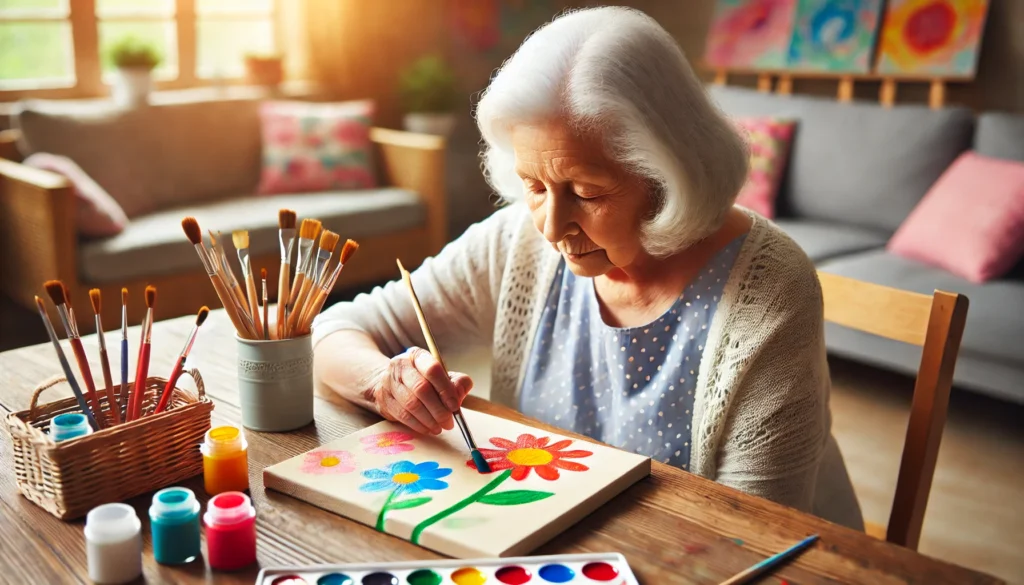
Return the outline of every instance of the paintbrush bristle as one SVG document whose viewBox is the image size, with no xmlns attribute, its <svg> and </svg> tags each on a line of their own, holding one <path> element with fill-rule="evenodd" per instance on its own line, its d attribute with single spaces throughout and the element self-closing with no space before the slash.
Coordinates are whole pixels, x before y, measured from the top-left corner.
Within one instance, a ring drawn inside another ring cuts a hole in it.
<svg viewBox="0 0 1024 585">
<path fill-rule="evenodd" d="M 145 301 L 147 308 L 151 309 L 154 307 L 156 299 L 157 291 L 156 287 L 152 285 L 147 285 L 145 292 Z"/>
<path fill-rule="evenodd" d="M 202 325 L 208 317 L 210 310 L 207 306 L 202 306 L 197 315 L 196 326 L 198 327 Z"/>
<path fill-rule="evenodd" d="M 44 288 L 47 294 L 51 299 L 55 306 L 66 304 L 66 292 L 63 283 L 59 280 L 49 280 L 44 283 Z"/>
<path fill-rule="evenodd" d="M 128 293 L 128 289 L 126 288 L 122 288 L 121 291 L 121 295 L 122 305 L 127 305 Z"/>
<path fill-rule="evenodd" d="M 89 292 L 90 301 L 95 314 L 97 315 L 101 314 L 101 291 L 97 288 L 92 288 Z"/>
<path fill-rule="evenodd" d="M 355 241 L 351 239 L 347 239 L 344 245 L 340 254 L 340 263 L 345 264 L 348 260 L 359 248 L 359 244 Z"/>
<path fill-rule="evenodd" d="M 210 236 L 211 244 L 212 247 L 216 247 L 217 245 L 216 235 L 219 234 L 219 232 L 216 234 L 211 230 L 208 230 L 209 236 Z"/>
<path fill-rule="evenodd" d="M 321 236 L 319 245 L 320 249 L 333 253 L 341 237 L 337 233 L 327 230 Z"/>
<path fill-rule="evenodd" d="M 249 232 L 246 230 L 237 230 L 232 232 L 232 241 L 236 250 L 245 249 L 249 248 Z"/>
<path fill-rule="evenodd" d="M 262 281 L 267 279 L 268 272 L 266 268 L 261 268 L 260 275 L 261 273 L 261 277 Z"/>
<path fill-rule="evenodd" d="M 197 220 L 193 216 L 188 216 L 183 219 L 181 223 L 184 233 L 193 245 L 197 245 L 202 243 L 202 232 Z"/>
<path fill-rule="evenodd" d="M 45 306 L 43 300 L 37 295 L 34 296 L 34 297 L 37 307 L 41 312 L 45 314 L 46 312 Z"/>
<path fill-rule="evenodd" d="M 296 225 L 297 216 L 295 211 L 287 209 L 281 209 L 279 212 L 279 229 L 294 229 Z"/>
<path fill-rule="evenodd" d="M 312 240 L 315 240 L 321 229 L 322 224 L 319 220 L 311 219 L 304 219 L 301 224 L 300 231 L 300 238 Z"/>
</svg>

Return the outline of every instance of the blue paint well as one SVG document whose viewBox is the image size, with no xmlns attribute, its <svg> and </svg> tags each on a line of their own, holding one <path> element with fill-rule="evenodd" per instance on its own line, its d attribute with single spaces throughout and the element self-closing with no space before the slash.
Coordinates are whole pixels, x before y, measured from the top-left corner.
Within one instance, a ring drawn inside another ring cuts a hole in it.
<svg viewBox="0 0 1024 585">
<path fill-rule="evenodd" d="M 543 579 L 549 582 L 556 583 L 565 583 L 571 581 L 575 576 L 574 571 L 565 565 L 557 564 L 549 564 L 540 568 L 538 575 Z"/>
<path fill-rule="evenodd" d="M 347 575 L 339 573 L 331 573 L 320 577 L 317 581 L 317 585 L 353 585 L 353 580 Z"/>
</svg>

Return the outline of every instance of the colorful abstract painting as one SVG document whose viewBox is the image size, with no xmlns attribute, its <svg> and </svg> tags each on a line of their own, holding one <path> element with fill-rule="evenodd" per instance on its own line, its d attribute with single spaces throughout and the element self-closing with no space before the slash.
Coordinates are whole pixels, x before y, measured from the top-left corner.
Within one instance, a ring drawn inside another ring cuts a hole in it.
<svg viewBox="0 0 1024 585">
<path fill-rule="evenodd" d="M 718 0 L 706 43 L 705 60 L 711 67 L 776 69 L 785 67 L 794 21 L 796 0 Z"/>
<path fill-rule="evenodd" d="M 881 35 L 877 71 L 884 74 L 908 74 L 947 77 L 974 77 L 988 6 L 988 0 L 889 0 Z"/>
<path fill-rule="evenodd" d="M 385 421 L 264 470 L 264 487 L 284 493 L 446 555 L 459 558 L 494 557 L 527 554 L 650 473 L 650 458 L 534 429 L 512 421 L 464 409 L 464 418 L 478 436 L 480 450 L 492 469 L 489 474 L 478 472 L 457 429 L 438 436 L 420 436 L 395 423 Z"/>
<path fill-rule="evenodd" d="M 880 20 L 882 0 L 798 0 L 792 37 L 789 45 L 788 68 L 796 70 L 838 72 L 868 72 L 871 66 L 871 57 Z"/>
</svg>

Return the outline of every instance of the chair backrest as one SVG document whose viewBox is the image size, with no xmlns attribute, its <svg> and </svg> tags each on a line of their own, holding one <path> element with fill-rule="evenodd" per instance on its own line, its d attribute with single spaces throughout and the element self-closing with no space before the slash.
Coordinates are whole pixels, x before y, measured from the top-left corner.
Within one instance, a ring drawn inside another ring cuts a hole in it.
<svg viewBox="0 0 1024 585">
<path fill-rule="evenodd" d="M 857 330 L 922 347 L 922 356 L 916 379 L 911 410 L 894 500 L 886 532 L 886 540 L 913 549 L 917 549 L 933 477 L 943 429 L 946 421 L 954 368 L 965 324 L 968 307 L 967 296 L 935 290 L 932 296 L 892 288 L 818 271 L 823 294 L 825 320 Z"/>
</svg>

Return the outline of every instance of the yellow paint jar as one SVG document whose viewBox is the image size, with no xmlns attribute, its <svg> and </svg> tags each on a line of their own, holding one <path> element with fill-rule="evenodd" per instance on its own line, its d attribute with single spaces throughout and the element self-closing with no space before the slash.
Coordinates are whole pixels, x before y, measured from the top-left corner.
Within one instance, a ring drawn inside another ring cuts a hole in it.
<svg viewBox="0 0 1024 585">
<path fill-rule="evenodd" d="M 205 434 L 205 441 L 201 448 L 204 464 L 204 489 L 211 496 L 226 492 L 242 492 L 247 490 L 249 485 L 248 478 L 247 443 L 241 428 L 233 425 L 213 427 Z"/>
</svg>

